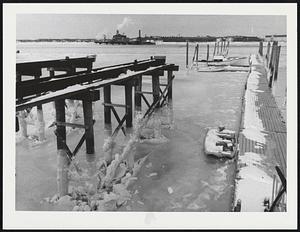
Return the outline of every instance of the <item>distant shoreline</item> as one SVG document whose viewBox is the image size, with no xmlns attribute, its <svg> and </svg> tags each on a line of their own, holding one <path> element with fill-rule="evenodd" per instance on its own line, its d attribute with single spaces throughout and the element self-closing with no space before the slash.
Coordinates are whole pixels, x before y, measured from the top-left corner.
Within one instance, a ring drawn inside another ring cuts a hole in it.
<svg viewBox="0 0 300 232">
<path fill-rule="evenodd" d="M 148 36 L 143 38 L 145 41 L 147 40 L 163 42 L 187 42 L 185 41 L 194 42 L 215 42 L 218 38 L 222 37 L 211 36 L 197 37 L 185 37 L 165 36 Z M 101 41 L 102 40 L 92 39 L 18 39 L 17 42 L 92 42 L 97 43 Z M 254 36 L 224 36 L 223 38 L 230 38 L 232 42 L 256 42 L 263 41 L 266 39 Z"/>
<path fill-rule="evenodd" d="M 17 44 L 28 44 L 33 43 L 40 44 L 47 43 L 52 44 L 50 43 L 56 44 L 54 43 L 61 44 L 78 44 L 82 43 L 89 44 L 94 44 L 98 46 L 144 46 L 142 45 L 128 45 L 108 44 L 101 44 L 93 42 L 79 41 L 37 41 L 33 40 L 29 41 L 23 41 L 17 40 Z M 155 41 L 157 42 L 153 45 L 144 45 L 147 46 L 151 46 L 170 45 L 170 46 L 175 45 L 186 46 L 186 42 L 169 42 Z M 247 45 L 247 44 L 252 46 L 252 44 L 257 43 L 259 42 L 257 41 L 234 41 L 230 43 L 232 47 L 233 46 L 243 46 Z M 209 41 L 204 42 L 200 41 L 202 42 L 189 42 L 190 45 L 201 44 L 209 44 L 213 46 L 215 42 Z M 279 41 L 281 44 L 285 46 L 286 42 L 287 41 Z M 263 41 L 264 44 L 268 43 L 268 41 Z"/>
</svg>

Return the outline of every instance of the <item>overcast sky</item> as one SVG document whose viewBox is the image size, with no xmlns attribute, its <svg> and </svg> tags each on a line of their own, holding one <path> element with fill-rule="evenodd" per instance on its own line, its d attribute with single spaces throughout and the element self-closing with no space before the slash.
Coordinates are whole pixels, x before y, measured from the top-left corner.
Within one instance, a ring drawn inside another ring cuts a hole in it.
<svg viewBox="0 0 300 232">
<path fill-rule="evenodd" d="M 86 14 L 19 14 L 16 21 L 17 39 L 59 38 L 103 38 L 103 33 L 110 37 L 119 29 L 121 33 L 125 33 L 128 37 L 137 37 L 139 28 L 142 30 L 142 35 L 170 35 L 175 36 L 179 35 L 186 36 L 202 36 L 209 35 L 214 36 L 237 35 L 265 36 L 267 34 L 286 34 L 286 16 L 247 16 L 229 15 L 225 16 L 215 15 L 136 15 Z"/>
</svg>

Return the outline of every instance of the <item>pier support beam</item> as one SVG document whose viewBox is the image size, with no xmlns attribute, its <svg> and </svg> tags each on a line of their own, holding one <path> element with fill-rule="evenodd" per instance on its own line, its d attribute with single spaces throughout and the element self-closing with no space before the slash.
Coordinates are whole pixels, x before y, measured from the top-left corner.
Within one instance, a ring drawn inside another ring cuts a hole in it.
<svg viewBox="0 0 300 232">
<path fill-rule="evenodd" d="M 186 68 L 188 68 L 189 52 L 189 43 L 187 40 L 186 45 Z"/>
<path fill-rule="evenodd" d="M 276 53 L 275 61 L 274 66 L 274 78 L 273 76 L 274 81 L 276 81 L 278 76 L 278 72 L 279 62 L 280 54 L 281 46 L 277 46 Z"/>
<path fill-rule="evenodd" d="M 64 144 L 66 140 L 66 130 L 65 126 L 61 125 L 57 125 L 57 129 L 56 130 L 59 135 L 58 137 L 57 135 L 57 148 L 58 152 L 57 163 L 58 167 L 57 168 L 57 176 L 58 192 L 59 196 L 63 196 L 67 194 L 68 194 L 68 182 L 69 184 L 68 175 L 68 169 L 70 164 L 70 160 L 64 147 Z M 56 121 L 63 122 L 65 122 L 65 101 L 64 99 L 60 99 L 55 101 L 56 117 Z"/>
<path fill-rule="evenodd" d="M 214 46 L 213 55 L 214 58 L 216 51 L 216 46 L 217 42 L 215 42 Z"/>
<path fill-rule="evenodd" d="M 133 118 L 132 113 L 133 108 L 132 105 L 132 82 L 129 81 L 129 82 L 125 84 L 125 97 L 126 113 L 126 127 L 132 127 L 132 122 Z"/>
<path fill-rule="evenodd" d="M 169 119 L 169 124 L 172 125 L 174 120 L 173 117 L 173 107 L 172 92 L 172 88 L 173 82 L 172 78 L 173 76 L 173 72 L 170 70 L 168 70 L 167 75 L 167 79 L 169 87 L 168 92 L 168 103 L 169 117 L 168 121 Z"/>
<path fill-rule="evenodd" d="M 279 47 L 278 49 L 278 42 L 276 41 L 274 41 L 272 47 L 270 60 L 269 64 L 269 68 L 271 75 L 269 77 L 269 87 L 272 88 L 273 83 L 274 75 L 276 71 L 276 63 L 278 51 Z"/>
<path fill-rule="evenodd" d="M 109 85 L 103 87 L 104 108 L 104 135 L 107 140 L 103 147 L 104 153 L 104 157 L 107 163 L 110 163 L 112 159 L 112 152 L 113 142 L 111 137 L 112 135 L 111 113 L 111 107 L 105 104 L 111 104 L 111 86 Z"/>
<path fill-rule="evenodd" d="M 262 56 L 263 56 L 263 41 L 260 41 L 259 44 L 259 55 Z"/>
<path fill-rule="evenodd" d="M 46 140 L 45 139 L 45 125 L 42 106 L 41 104 L 38 108 L 37 106 L 37 116 L 36 127 L 39 140 L 40 141 Z"/>
<path fill-rule="evenodd" d="M 86 146 L 87 160 L 90 158 L 92 158 L 94 157 L 90 155 L 95 153 L 94 144 L 94 139 L 93 120 L 93 115 L 92 100 L 90 95 L 87 95 L 86 98 L 83 99 L 83 107 L 84 121 L 84 125 L 89 127 L 86 130 Z"/>
<path fill-rule="evenodd" d="M 270 51 L 270 42 L 268 42 L 267 47 L 266 56 L 265 54 L 266 58 L 266 64 L 270 63 L 269 62 L 270 53 L 269 55 Z"/>
<path fill-rule="evenodd" d="M 207 44 L 207 55 L 206 59 L 208 62 L 209 58 L 209 44 Z"/>
<path fill-rule="evenodd" d="M 168 84 L 170 84 L 168 91 L 168 100 L 169 102 L 172 101 L 172 80 L 173 72 L 170 70 L 168 70 L 167 74 Z"/>
<path fill-rule="evenodd" d="M 82 101 L 83 105 L 84 125 L 88 127 L 85 129 L 86 139 L 85 137 L 86 147 L 86 160 L 88 164 L 88 172 L 91 177 L 95 172 L 96 170 L 96 161 L 95 163 L 96 157 L 95 152 L 94 143 L 93 116 L 93 103 L 91 94 L 90 93 L 86 95 L 86 96 Z"/>
<path fill-rule="evenodd" d="M 104 103 L 108 103 L 111 104 L 111 86 L 109 85 L 103 87 Z M 111 110 L 110 106 L 108 106 L 104 105 L 104 120 L 105 124 L 111 124 Z"/>
<path fill-rule="evenodd" d="M 224 43 L 223 42 L 225 41 L 221 40 L 220 43 L 220 54 L 223 55 L 223 45 Z"/>
<path fill-rule="evenodd" d="M 154 73 L 152 76 L 152 86 L 153 98 L 153 102 L 159 101 L 160 90 L 159 77 L 158 73 Z M 158 108 L 161 106 L 158 104 L 157 103 L 156 108 Z"/>
<path fill-rule="evenodd" d="M 142 76 L 141 76 L 137 78 L 135 83 L 134 90 L 135 90 L 134 97 L 135 101 L 134 99 L 135 107 L 135 112 L 138 112 L 142 110 L 142 101 L 141 103 L 142 99 L 140 98 L 142 98 L 140 93 L 142 90 Z"/>
</svg>

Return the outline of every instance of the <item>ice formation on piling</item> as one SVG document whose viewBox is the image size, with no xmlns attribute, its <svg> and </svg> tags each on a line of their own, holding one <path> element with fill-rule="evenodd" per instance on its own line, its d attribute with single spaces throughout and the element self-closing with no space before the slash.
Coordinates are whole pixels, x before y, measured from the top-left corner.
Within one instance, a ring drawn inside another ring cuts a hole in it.
<svg viewBox="0 0 300 232">
<path fill-rule="evenodd" d="M 141 111 L 135 112 L 135 117 L 133 121 L 133 132 L 130 136 L 128 141 L 123 149 L 120 153 L 113 154 L 116 143 L 115 137 L 111 136 L 105 139 L 103 146 L 104 158 L 97 163 L 97 171 L 91 175 L 87 171 L 80 168 L 77 160 L 73 158 L 67 171 L 69 179 L 74 186 L 70 185 L 68 197 L 60 202 L 64 202 L 68 201 L 74 211 L 95 211 L 114 210 L 123 205 L 131 198 L 131 194 L 128 188 L 138 179 L 137 175 L 149 155 L 147 155 L 135 161 L 136 149 L 137 144 L 143 142 L 152 143 L 162 143 L 168 141 L 166 137 L 162 133 L 162 112 L 158 110 L 150 116 L 144 117 Z M 54 199 L 46 202 L 56 205 L 59 205 L 61 197 L 59 196 Z M 165 107 L 164 110 L 168 115 L 169 108 Z M 84 183 L 83 186 L 78 186 L 79 183 Z M 167 115 L 167 123 L 170 122 Z"/>
</svg>

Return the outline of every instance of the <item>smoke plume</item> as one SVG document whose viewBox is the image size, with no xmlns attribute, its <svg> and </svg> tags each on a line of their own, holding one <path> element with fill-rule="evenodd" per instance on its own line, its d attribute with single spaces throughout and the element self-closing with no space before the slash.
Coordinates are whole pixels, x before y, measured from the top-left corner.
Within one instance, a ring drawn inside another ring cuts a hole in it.
<svg viewBox="0 0 300 232">
<path fill-rule="evenodd" d="M 134 24 L 134 23 L 132 19 L 128 17 L 124 17 L 123 21 L 119 24 L 117 25 L 117 29 L 120 30 L 121 30 L 133 24 Z"/>
</svg>

